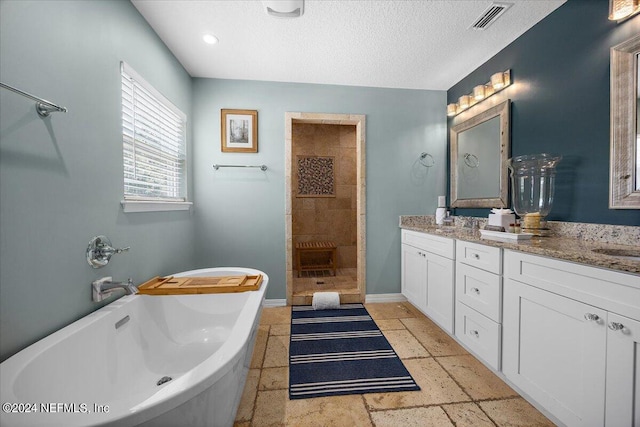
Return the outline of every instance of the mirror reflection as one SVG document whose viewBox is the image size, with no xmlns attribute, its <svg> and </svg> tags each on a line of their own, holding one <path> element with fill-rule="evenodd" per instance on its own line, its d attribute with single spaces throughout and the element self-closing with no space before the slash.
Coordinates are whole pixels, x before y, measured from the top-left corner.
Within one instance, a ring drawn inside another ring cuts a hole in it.
<svg viewBox="0 0 640 427">
<path fill-rule="evenodd" d="M 609 209 L 640 209 L 640 73 L 639 69 L 640 55 L 640 34 L 635 36 L 611 48 L 611 93 L 610 114 L 611 120 L 610 190 Z"/>
<path fill-rule="evenodd" d="M 499 176 L 500 170 L 500 145 L 495 143 L 500 137 L 500 117 L 494 117 L 458 135 L 458 199 L 487 198 L 500 198 Z"/>
<path fill-rule="evenodd" d="M 635 149 L 636 157 L 636 183 L 635 187 L 636 191 L 640 191 L 640 53 L 636 55 L 636 68 L 637 72 L 636 79 L 636 141 L 636 151 Z"/>
<path fill-rule="evenodd" d="M 510 101 L 507 100 L 481 113 L 464 122 L 452 127 L 450 132 L 451 150 L 450 183 L 451 207 L 508 207 L 508 175 L 505 163 L 509 156 L 509 109 Z"/>
</svg>

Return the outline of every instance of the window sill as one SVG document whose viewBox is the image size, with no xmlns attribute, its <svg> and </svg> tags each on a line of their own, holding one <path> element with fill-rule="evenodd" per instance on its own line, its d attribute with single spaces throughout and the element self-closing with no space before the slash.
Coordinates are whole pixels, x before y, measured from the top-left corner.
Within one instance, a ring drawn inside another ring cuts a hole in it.
<svg viewBox="0 0 640 427">
<path fill-rule="evenodd" d="M 193 204 L 192 202 L 178 202 L 156 201 L 145 201 L 123 200 L 121 202 L 124 213 L 148 212 L 171 211 L 185 211 L 190 209 Z"/>
</svg>

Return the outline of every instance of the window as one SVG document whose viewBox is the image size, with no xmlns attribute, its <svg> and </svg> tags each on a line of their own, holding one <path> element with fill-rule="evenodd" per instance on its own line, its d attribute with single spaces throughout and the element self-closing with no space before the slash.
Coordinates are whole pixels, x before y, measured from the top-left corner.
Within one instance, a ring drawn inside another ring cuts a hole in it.
<svg viewBox="0 0 640 427">
<path fill-rule="evenodd" d="M 134 212 L 164 210 L 187 210 L 191 204 L 187 201 L 186 168 L 186 115 L 176 107 L 148 83 L 127 64 L 122 61 L 121 66 L 122 88 L 122 122 L 124 177 L 124 199 L 122 203 L 125 212 Z"/>
</svg>

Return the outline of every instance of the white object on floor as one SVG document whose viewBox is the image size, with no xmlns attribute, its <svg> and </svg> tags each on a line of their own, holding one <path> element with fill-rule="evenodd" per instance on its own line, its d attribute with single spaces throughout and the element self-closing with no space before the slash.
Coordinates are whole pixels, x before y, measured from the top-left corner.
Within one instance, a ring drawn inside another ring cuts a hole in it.
<svg viewBox="0 0 640 427">
<path fill-rule="evenodd" d="M 317 292 L 313 293 L 312 306 L 314 310 L 332 309 L 338 309 L 340 305 L 340 298 L 338 292 Z"/>
</svg>

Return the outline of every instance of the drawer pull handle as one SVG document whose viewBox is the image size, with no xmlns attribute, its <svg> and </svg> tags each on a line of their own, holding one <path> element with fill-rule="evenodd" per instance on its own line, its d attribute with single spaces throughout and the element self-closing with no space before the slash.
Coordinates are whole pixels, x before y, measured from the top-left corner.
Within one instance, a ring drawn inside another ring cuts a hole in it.
<svg viewBox="0 0 640 427">
<path fill-rule="evenodd" d="M 478 295 L 480 294 L 480 290 L 479 289 L 474 287 L 475 288 L 471 288 L 470 291 L 476 293 Z"/>
<path fill-rule="evenodd" d="M 594 321 L 597 323 L 599 322 L 600 318 L 597 314 L 590 313 L 586 313 L 584 316 L 585 319 L 589 321 Z"/>
<path fill-rule="evenodd" d="M 476 259 L 477 260 L 481 259 L 480 258 L 480 255 L 476 253 L 475 253 L 471 255 L 473 256 L 472 257 Z"/>
<path fill-rule="evenodd" d="M 479 338 L 479 332 L 476 330 L 472 330 L 471 329 L 470 334 L 476 337 L 477 338 Z"/>
<path fill-rule="evenodd" d="M 619 331 L 624 329 L 624 325 L 620 323 L 616 322 L 610 322 L 608 326 L 612 331 Z"/>
</svg>

